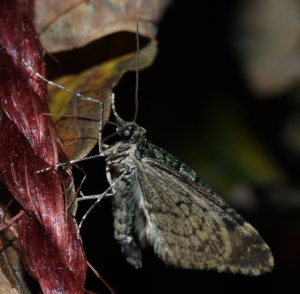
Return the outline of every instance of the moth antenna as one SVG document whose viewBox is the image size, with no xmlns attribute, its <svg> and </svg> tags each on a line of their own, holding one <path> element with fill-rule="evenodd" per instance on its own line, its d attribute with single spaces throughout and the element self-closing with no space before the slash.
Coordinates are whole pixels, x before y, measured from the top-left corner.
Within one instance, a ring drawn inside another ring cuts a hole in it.
<svg viewBox="0 0 300 294">
<path fill-rule="evenodd" d="M 139 56 L 140 52 L 139 37 L 139 24 L 140 12 L 138 9 L 137 13 L 136 22 L 136 48 L 135 67 L 136 76 L 135 95 L 135 111 L 134 115 L 133 122 L 136 122 L 137 117 L 138 113 L 138 104 L 139 84 Z M 116 110 L 115 103 L 115 95 L 116 94 L 112 93 L 112 110 L 116 119 L 120 121 L 124 121 L 119 115 Z"/>
<path fill-rule="evenodd" d="M 112 109 L 113 113 L 117 120 L 122 121 L 124 121 L 119 115 L 116 110 L 115 101 L 115 93 L 112 92 L 111 97 L 112 105 Z"/>
<path fill-rule="evenodd" d="M 138 112 L 138 103 L 139 85 L 139 56 L 140 52 L 139 37 L 139 24 L 140 12 L 138 9 L 137 13 L 136 22 L 136 57 L 135 61 L 136 69 L 136 76 L 135 95 L 135 112 L 133 122 L 135 123 L 137 118 Z"/>
</svg>

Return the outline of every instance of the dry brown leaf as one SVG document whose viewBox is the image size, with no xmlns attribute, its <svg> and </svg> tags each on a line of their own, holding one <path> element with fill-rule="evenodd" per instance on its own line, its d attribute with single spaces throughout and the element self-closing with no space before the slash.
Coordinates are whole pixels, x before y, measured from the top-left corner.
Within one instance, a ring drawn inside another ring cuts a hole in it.
<svg viewBox="0 0 300 294">
<path fill-rule="evenodd" d="M 76 159 L 85 157 L 95 145 L 98 139 L 99 109 L 95 102 L 82 101 L 66 91 L 51 86 L 49 92 L 51 97 L 50 110 L 51 114 L 65 114 L 78 116 L 73 118 L 67 117 L 58 118 L 53 116 L 56 127 L 66 147 L 67 152 L 71 159 Z M 104 118 L 106 121 L 109 117 L 111 105 L 110 99 L 113 87 L 115 86 L 126 71 L 135 70 L 135 53 L 131 53 L 113 59 L 89 69 L 76 76 L 71 75 L 60 78 L 56 82 L 66 87 L 84 95 L 99 99 L 105 103 Z M 153 41 L 140 51 L 140 67 L 144 68 L 150 65 L 153 61 L 157 51 L 157 43 Z M 95 120 L 86 119 L 81 117 L 92 118 Z"/>
<path fill-rule="evenodd" d="M 13 288 L 10 284 L 8 280 L 6 278 L 4 274 L 0 270 L 0 294 L 17 294 L 21 293 L 16 290 L 16 288 Z"/>
<path fill-rule="evenodd" d="M 171 0 L 123 0 L 119 1 L 111 0 L 96 0 L 86 1 L 70 0 L 62 1 L 54 0 L 52 1 L 42 0 L 36 1 L 35 20 L 36 27 L 43 45 L 48 52 L 58 52 L 81 47 L 95 40 L 116 32 L 123 31 L 136 32 L 136 19 L 138 11 L 140 11 L 139 29 L 141 34 L 151 39 L 155 38 L 157 31 L 157 24 L 167 6 Z"/>
<path fill-rule="evenodd" d="M 1 267 L 0 274 L 0 294 L 16 294 L 20 293 L 24 294 L 28 294 L 32 293 L 29 289 L 26 281 L 25 274 L 25 270 L 22 264 L 18 246 L 18 241 L 15 235 L 9 229 L 5 229 L 0 232 L 0 263 Z"/>
</svg>

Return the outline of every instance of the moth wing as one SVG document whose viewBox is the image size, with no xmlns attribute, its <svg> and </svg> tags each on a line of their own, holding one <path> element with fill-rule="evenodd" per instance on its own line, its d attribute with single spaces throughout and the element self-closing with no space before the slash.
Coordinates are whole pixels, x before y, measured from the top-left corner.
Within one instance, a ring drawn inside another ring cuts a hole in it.
<svg viewBox="0 0 300 294">
<path fill-rule="evenodd" d="M 177 171 L 161 163 L 149 158 L 144 158 L 137 163 L 139 180 L 141 192 L 138 198 L 138 207 L 143 212 L 145 219 L 145 233 L 147 242 L 154 247 L 155 252 L 164 262 L 178 267 L 200 269 L 214 269 L 218 271 L 229 271 L 235 273 L 258 275 L 271 270 L 274 263 L 272 253 L 267 245 L 256 230 L 224 202 L 222 198 L 207 188 L 204 184 L 195 182 L 185 177 Z"/>
</svg>

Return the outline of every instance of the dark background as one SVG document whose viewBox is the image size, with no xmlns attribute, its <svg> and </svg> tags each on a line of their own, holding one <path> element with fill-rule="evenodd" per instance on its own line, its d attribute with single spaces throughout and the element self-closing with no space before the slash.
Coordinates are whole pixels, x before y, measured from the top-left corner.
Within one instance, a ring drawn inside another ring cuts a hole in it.
<svg viewBox="0 0 300 294">
<path fill-rule="evenodd" d="M 251 223 L 261 234 L 272 250 L 275 258 L 275 267 L 272 273 L 257 277 L 250 277 L 217 272 L 184 270 L 171 268 L 163 264 L 149 249 L 145 251 L 143 269 L 136 270 L 126 263 L 113 236 L 111 209 L 109 199 L 103 200 L 89 216 L 83 227 L 82 236 L 89 261 L 118 293 L 187 293 L 191 292 L 230 293 L 283 290 L 288 293 L 298 285 L 300 257 L 299 208 L 298 203 L 299 155 L 289 153 L 282 141 L 282 125 L 291 113 L 297 113 L 293 103 L 295 89 L 289 89 L 284 93 L 270 99 L 262 99 L 249 88 L 241 69 L 240 60 L 233 49 L 232 40 L 234 33 L 234 20 L 240 1 L 174 1 L 165 14 L 160 24 L 157 38 L 159 42 L 159 52 L 154 65 L 140 73 L 140 86 L 138 122 L 147 129 L 149 139 L 155 144 L 167 150 L 192 167 Z M 241 170 L 230 161 L 233 153 L 239 153 L 239 147 L 249 144 L 234 131 L 236 126 L 240 129 L 249 131 L 270 154 L 284 176 L 281 181 L 260 182 L 252 180 L 255 176 Z M 135 73 L 130 73 L 125 75 L 115 90 L 117 99 L 117 109 L 125 119 L 132 120 L 134 113 L 134 102 Z M 80 164 L 88 174 L 88 179 L 83 188 L 85 194 L 92 194 L 103 191 L 104 167 L 103 159 Z M 243 205 L 235 199 L 234 187 L 239 187 L 239 183 L 249 188 L 250 196 Z M 109 292 L 93 274 L 89 273 L 87 289 L 103 293 Z M 91 203 L 82 203 L 79 209 L 79 218 L 89 207 Z M 127 40 L 134 46 L 134 35 Z M 228 123 L 232 121 L 232 133 Z M 75 171 L 79 179 L 81 174 Z M 235 141 L 230 141 L 234 134 Z M 289 199 L 295 200 L 291 205 Z"/>
</svg>

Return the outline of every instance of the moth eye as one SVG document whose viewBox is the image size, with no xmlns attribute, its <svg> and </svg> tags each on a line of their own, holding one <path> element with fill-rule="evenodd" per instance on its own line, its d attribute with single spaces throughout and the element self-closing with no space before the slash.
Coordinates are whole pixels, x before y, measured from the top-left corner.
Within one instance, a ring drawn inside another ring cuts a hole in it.
<svg viewBox="0 0 300 294">
<path fill-rule="evenodd" d="M 121 131 L 121 136 L 125 139 L 129 139 L 132 135 L 132 130 L 130 128 L 126 128 Z"/>
</svg>

